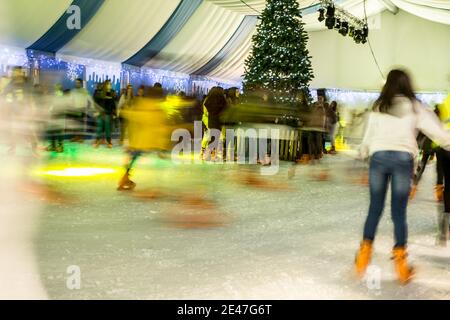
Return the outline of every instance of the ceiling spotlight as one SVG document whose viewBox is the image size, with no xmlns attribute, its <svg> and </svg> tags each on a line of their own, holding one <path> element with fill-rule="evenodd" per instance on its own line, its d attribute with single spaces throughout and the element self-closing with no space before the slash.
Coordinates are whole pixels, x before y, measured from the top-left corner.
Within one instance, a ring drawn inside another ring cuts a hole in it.
<svg viewBox="0 0 450 320">
<path fill-rule="evenodd" d="M 329 17 L 334 17 L 335 11 L 335 7 L 331 5 L 330 4 L 327 8 L 326 12 L 326 16 Z"/>
<path fill-rule="evenodd" d="M 364 37 L 368 37 L 369 30 L 367 25 L 364 25 L 363 30 L 362 28 L 363 35 Z"/>
<path fill-rule="evenodd" d="M 324 13 L 325 13 L 325 9 L 322 8 L 318 10 L 319 12 L 319 14 L 318 21 L 321 22 L 324 20 L 325 20 Z"/>
<path fill-rule="evenodd" d="M 335 22 L 334 28 L 339 30 L 341 27 L 341 23 L 340 19 L 336 19 L 336 24 Z"/>
<path fill-rule="evenodd" d="M 349 31 L 349 36 L 351 37 L 355 36 L 354 35 L 355 28 L 352 26 L 350 26 Z"/>
<path fill-rule="evenodd" d="M 344 22 L 346 21 L 342 22 L 341 27 L 339 31 L 340 34 L 344 36 L 346 36 L 347 35 L 349 30 L 348 26 L 348 22 Z"/>
<path fill-rule="evenodd" d="M 319 22 L 325 21 L 325 26 L 329 29 L 335 29 L 344 37 L 348 35 L 357 43 L 366 43 L 368 40 L 369 29 L 366 20 L 361 19 L 354 16 L 349 12 L 339 6 L 335 6 L 333 0 L 319 0 L 320 4 L 318 11 L 319 13 L 318 18 Z"/>
<path fill-rule="evenodd" d="M 355 29 L 353 38 L 356 43 L 360 43 L 361 42 L 363 37 L 362 36 L 362 31 L 360 30 L 356 30 Z"/>
<path fill-rule="evenodd" d="M 325 25 L 326 25 L 328 29 L 333 29 L 333 28 L 335 24 L 336 19 L 333 17 L 327 17 L 325 21 Z"/>
</svg>

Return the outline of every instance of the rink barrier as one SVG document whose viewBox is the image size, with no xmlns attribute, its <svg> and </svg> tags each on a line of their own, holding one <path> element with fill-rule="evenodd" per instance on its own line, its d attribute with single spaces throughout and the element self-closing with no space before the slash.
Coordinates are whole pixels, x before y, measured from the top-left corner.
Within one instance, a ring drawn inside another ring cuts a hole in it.
<svg viewBox="0 0 450 320">
<path fill-rule="evenodd" d="M 227 128 L 236 130 L 241 128 L 244 132 L 249 129 L 255 129 L 258 133 L 258 129 L 268 129 L 268 144 L 272 143 L 270 136 L 270 130 L 277 129 L 279 130 L 279 159 L 286 161 L 295 161 L 298 159 L 301 152 L 301 140 L 302 134 L 300 128 L 295 128 L 284 125 L 247 124 L 243 126 L 229 127 Z M 238 150 L 246 149 L 244 154 L 249 155 L 249 138 L 237 135 L 235 138 L 235 155 L 237 158 Z M 259 140 L 257 145 L 259 149 Z M 267 150 L 270 150 L 269 146 Z"/>
</svg>

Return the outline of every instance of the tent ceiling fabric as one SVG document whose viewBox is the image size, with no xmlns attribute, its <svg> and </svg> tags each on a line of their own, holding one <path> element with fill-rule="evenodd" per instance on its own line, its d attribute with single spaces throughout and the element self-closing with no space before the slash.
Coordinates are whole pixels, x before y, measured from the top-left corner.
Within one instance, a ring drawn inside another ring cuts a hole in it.
<svg viewBox="0 0 450 320">
<path fill-rule="evenodd" d="M 185 26 L 167 45 L 161 52 L 147 63 L 146 67 L 169 70 L 184 73 L 191 73 L 198 69 L 211 60 L 228 41 L 244 19 L 244 15 L 234 12 L 207 2 L 203 2 Z"/>
<path fill-rule="evenodd" d="M 129 1 L 125 4 L 123 0 L 107 0 L 99 10 L 96 15 L 85 28 L 81 31 L 77 37 L 61 50 L 59 52 L 63 54 L 110 61 L 117 62 L 121 62 L 132 56 L 142 48 L 160 29 L 169 18 L 181 0 L 137 0 Z"/>
<path fill-rule="evenodd" d="M 71 5 L 71 0 L 0 0 L 0 44 L 6 46 L 14 46 L 24 48 L 28 47 L 45 34 L 67 9 Z"/>
<path fill-rule="evenodd" d="M 182 0 L 169 18 L 155 36 L 140 50 L 126 61 L 123 63 L 140 67 L 141 67 L 163 50 L 166 46 L 183 28 L 202 3 L 202 0 Z"/>
<path fill-rule="evenodd" d="M 222 79 L 239 79 L 243 76 L 244 70 L 245 64 L 244 66 L 245 60 L 251 51 L 252 45 L 251 37 L 255 34 L 256 30 L 255 28 L 252 33 L 243 41 L 240 48 L 239 48 L 231 54 L 219 65 L 211 72 L 208 75 L 213 78 Z"/>
<path fill-rule="evenodd" d="M 239 0 L 204 0 L 178 31 L 169 35 L 154 58 L 148 57 L 145 67 L 190 74 L 203 67 L 219 56 L 220 60 L 214 60 L 214 68 L 205 68 L 208 72 L 207 76 L 238 82 L 243 72 L 243 65 L 251 47 L 251 38 L 255 31 L 247 32 L 245 37 L 239 37 L 240 46 L 234 45 L 231 50 L 226 46 L 232 39 L 246 16 L 256 14 L 264 9 L 266 0 L 245 0 L 246 4 Z M 121 63 L 132 57 L 153 40 L 160 32 L 170 32 L 164 28 L 180 4 L 182 0 L 134 0 L 126 2 L 122 0 L 105 0 L 91 20 L 67 43 L 57 52 L 57 56 L 67 56 L 85 58 L 89 61 L 101 61 L 114 64 L 114 68 Z M 72 0 L 0 0 L 0 46 L 18 47 L 25 49 L 34 43 L 50 30 L 71 4 Z M 389 0 L 402 10 L 422 18 L 450 25 L 450 0 Z M 383 0 L 335 0 L 336 4 L 358 17 L 363 18 L 365 8 L 369 18 L 387 9 Z M 318 13 L 315 11 L 320 0 L 298 0 L 301 8 L 310 8 L 304 10 L 305 29 L 309 31 L 325 30 L 324 24 L 317 21 Z"/>
<path fill-rule="evenodd" d="M 215 4 L 234 11 L 249 15 L 253 15 L 258 13 L 255 11 L 261 12 L 264 10 L 266 1 L 264 0 L 245 0 L 245 4 L 240 0 L 205 0 Z M 319 0 L 298 0 L 300 7 L 303 8 L 311 6 L 319 3 Z"/>
<path fill-rule="evenodd" d="M 63 14 L 56 22 L 41 38 L 31 45 L 28 49 L 54 53 L 58 51 L 73 39 L 89 22 L 103 4 L 105 0 L 74 0 L 71 5 L 78 7 L 81 13 L 80 22 L 80 28 L 70 29 L 67 26 L 67 20 L 74 14 L 70 10 L 63 13 Z"/>
<path fill-rule="evenodd" d="M 440 1 L 420 0 L 391 0 L 396 6 L 403 10 L 412 14 L 431 21 L 450 25 L 450 0 L 445 4 Z M 433 5 L 434 2 L 438 2 L 438 3 Z"/>
<path fill-rule="evenodd" d="M 208 63 L 204 65 L 198 70 L 193 73 L 196 75 L 207 75 L 214 71 L 217 67 L 223 63 L 231 54 L 239 50 L 242 46 L 251 36 L 254 33 L 258 20 L 257 16 L 253 16 L 247 15 L 243 20 L 233 35 L 226 44 Z"/>
<path fill-rule="evenodd" d="M 432 8 L 441 9 L 450 10 L 450 1 L 448 0 L 404 0 L 407 2 L 414 4 L 431 7 Z"/>
</svg>

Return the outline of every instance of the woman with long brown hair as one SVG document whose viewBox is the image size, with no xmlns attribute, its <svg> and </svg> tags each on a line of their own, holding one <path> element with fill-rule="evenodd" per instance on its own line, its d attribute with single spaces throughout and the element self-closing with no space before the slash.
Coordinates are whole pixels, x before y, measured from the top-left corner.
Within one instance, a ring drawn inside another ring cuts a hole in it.
<svg viewBox="0 0 450 320">
<path fill-rule="evenodd" d="M 373 242 L 375 238 L 376 230 L 383 211 L 388 185 L 391 185 L 392 198 L 391 203 L 391 213 L 394 226 L 395 244 L 393 250 L 393 258 L 397 275 L 401 284 L 406 284 L 414 274 L 414 270 L 407 262 L 407 225 L 406 212 L 413 174 L 414 160 L 418 152 L 416 137 L 419 130 L 441 145 L 445 149 L 450 150 L 450 134 L 444 130 L 435 114 L 422 105 L 417 99 L 413 91 L 410 78 L 406 72 L 401 70 L 392 70 L 388 75 L 386 82 L 369 118 L 364 138 L 359 152 L 362 158 L 370 157 L 369 181 L 370 185 L 370 205 L 367 218 L 364 227 L 363 239 L 355 261 L 356 272 L 362 276 L 370 262 Z"/>
</svg>

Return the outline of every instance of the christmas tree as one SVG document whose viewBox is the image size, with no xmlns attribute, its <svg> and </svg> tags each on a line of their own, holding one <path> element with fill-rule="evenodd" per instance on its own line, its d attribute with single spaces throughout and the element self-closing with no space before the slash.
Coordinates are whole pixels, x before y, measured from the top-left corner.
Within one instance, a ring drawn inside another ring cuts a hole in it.
<svg viewBox="0 0 450 320">
<path fill-rule="evenodd" d="M 306 47 L 308 39 L 307 33 L 304 29 L 301 13 L 297 0 L 267 0 L 266 7 L 259 18 L 261 21 L 253 38 L 253 47 L 250 55 L 245 62 L 244 88 L 246 92 L 257 89 L 263 89 L 268 91 L 272 94 L 275 101 L 279 103 L 292 103 L 296 101 L 296 96 L 302 90 L 308 98 L 310 97 L 308 88 L 310 81 L 314 78 L 309 53 Z"/>
</svg>

